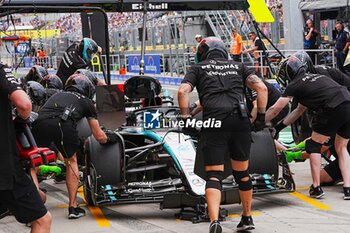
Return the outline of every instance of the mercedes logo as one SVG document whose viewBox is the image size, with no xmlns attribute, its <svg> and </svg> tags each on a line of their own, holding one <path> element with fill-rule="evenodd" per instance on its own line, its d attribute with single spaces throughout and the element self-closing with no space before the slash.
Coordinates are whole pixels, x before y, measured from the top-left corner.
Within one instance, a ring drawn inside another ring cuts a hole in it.
<svg viewBox="0 0 350 233">
<path fill-rule="evenodd" d="M 202 179 L 197 179 L 199 178 L 192 180 L 192 184 L 196 186 L 203 186 L 205 183 L 206 182 Z"/>
</svg>

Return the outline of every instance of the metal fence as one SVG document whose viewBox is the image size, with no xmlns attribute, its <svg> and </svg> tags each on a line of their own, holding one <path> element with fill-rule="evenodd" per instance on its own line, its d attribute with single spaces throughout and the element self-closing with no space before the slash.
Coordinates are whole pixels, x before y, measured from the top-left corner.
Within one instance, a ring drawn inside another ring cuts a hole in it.
<svg viewBox="0 0 350 233">
<path fill-rule="evenodd" d="M 189 66 L 195 63 L 194 53 L 179 53 L 177 54 L 163 53 L 157 54 L 145 54 L 148 55 L 156 55 L 160 56 L 160 68 L 161 74 L 168 75 L 172 77 L 180 77 L 185 74 Z M 51 56 L 39 58 L 33 57 L 14 58 L 13 56 L 2 56 L 1 61 L 13 67 L 30 67 L 34 65 L 40 65 L 47 68 L 57 69 L 60 61 L 62 57 L 56 56 Z M 270 78 L 272 74 L 276 72 L 280 59 L 273 56 L 278 53 L 274 50 L 268 50 L 270 63 L 272 67 L 267 66 L 263 61 L 262 51 L 259 51 L 259 60 L 257 60 L 253 64 L 246 55 L 241 55 L 241 61 L 245 63 L 249 67 L 254 67 L 263 74 L 267 73 L 266 76 Z M 316 50 L 304 50 L 307 52 L 316 52 L 316 65 L 326 65 L 336 67 L 335 53 L 333 49 L 318 49 Z M 119 54 L 109 56 L 110 62 L 110 68 L 112 72 L 119 72 L 121 68 L 128 68 L 128 57 L 132 56 L 136 56 L 139 54 Z M 102 55 L 102 62 L 93 60 L 92 65 L 93 71 L 100 72 L 102 63 L 106 68 L 106 56 Z M 300 50 L 280 50 L 286 57 Z M 266 65 L 258 65 L 258 61 L 259 61 L 259 64 L 264 64 Z"/>
<path fill-rule="evenodd" d="M 282 58 L 278 55 L 280 54 L 274 50 L 267 50 L 266 53 L 268 53 L 268 58 L 270 62 L 270 66 L 267 65 L 266 62 L 263 62 L 263 51 L 255 51 L 259 53 L 258 57 L 253 64 L 248 65 L 248 66 L 257 68 L 256 69 L 258 73 L 259 72 L 263 77 L 268 78 L 273 78 L 275 73 L 277 73 L 278 65 Z M 336 67 L 336 63 L 335 52 L 333 49 L 311 49 L 309 50 L 303 50 L 306 52 L 315 52 L 315 64 L 313 65 L 323 65 L 330 66 L 334 68 Z M 286 57 L 287 57 L 300 50 L 280 50 L 282 54 Z M 244 61 L 244 57 L 242 54 L 241 57 L 242 61 Z M 263 65 L 258 65 L 261 64 Z"/>
<path fill-rule="evenodd" d="M 161 53 L 163 54 L 145 54 L 152 56 L 160 56 L 161 59 L 160 66 L 161 73 L 168 74 L 172 76 L 178 76 L 185 73 L 187 68 L 192 64 L 194 64 L 194 53 L 171 54 L 167 54 Z M 110 55 L 110 67 L 111 71 L 119 71 L 119 68 L 128 68 L 128 58 L 132 56 L 137 56 L 137 54 L 125 54 L 121 55 Z M 101 71 L 98 66 L 98 62 L 95 63 L 97 64 L 92 66 L 94 71 Z M 106 55 L 101 56 L 102 60 L 102 64 L 106 67 Z"/>
<path fill-rule="evenodd" d="M 146 54 L 149 55 L 159 55 L 161 58 L 161 72 L 165 74 L 170 74 L 170 76 L 180 76 L 185 74 L 188 67 L 195 63 L 194 53 L 169 54 L 162 53 L 164 54 Z M 271 75 L 277 71 L 278 64 L 281 59 L 277 59 L 275 55 L 279 54 L 274 50 L 267 50 L 269 57 L 271 68 L 263 62 L 262 51 L 257 51 L 259 54 L 259 60 L 255 60 L 255 62 L 251 62 L 246 55 L 241 54 L 241 61 L 245 63 L 249 67 L 254 67 L 262 73 L 266 74 L 267 77 L 271 77 Z M 316 52 L 315 65 L 325 65 L 329 66 L 336 67 L 335 53 L 333 49 L 319 49 L 315 50 L 303 50 L 306 52 Z M 121 56 L 119 55 L 114 55 L 110 56 L 110 60 L 111 70 L 117 71 L 121 67 L 128 67 L 128 56 L 135 56 L 135 54 L 125 54 Z M 285 57 L 287 57 L 292 54 L 301 50 L 280 50 Z M 106 57 L 102 56 L 103 61 L 104 59 L 104 64 L 106 64 Z M 265 65 L 257 65 L 260 64 L 265 64 Z M 270 69 L 274 69 L 273 71 Z"/>
<path fill-rule="evenodd" d="M 9 56 L 1 56 L 1 62 L 10 66 L 14 68 L 31 67 L 34 65 L 39 65 L 49 69 L 49 68 L 56 69 L 58 68 L 58 63 L 57 56 L 36 57 L 29 57 Z"/>
</svg>

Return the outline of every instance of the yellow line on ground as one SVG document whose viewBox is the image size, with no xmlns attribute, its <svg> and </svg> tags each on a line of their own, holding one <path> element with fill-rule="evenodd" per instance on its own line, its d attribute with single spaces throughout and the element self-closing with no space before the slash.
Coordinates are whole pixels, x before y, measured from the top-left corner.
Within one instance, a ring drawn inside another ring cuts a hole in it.
<svg viewBox="0 0 350 233">
<path fill-rule="evenodd" d="M 291 195 L 305 202 L 318 208 L 322 210 L 331 210 L 331 207 L 328 206 L 312 198 L 306 196 L 298 192 L 294 192 L 292 193 L 288 193 Z"/>
<path fill-rule="evenodd" d="M 302 191 L 307 190 L 311 187 L 309 186 L 304 186 L 306 187 L 301 187 L 295 189 L 298 191 Z"/>
<path fill-rule="evenodd" d="M 88 206 L 89 210 L 90 211 L 92 215 L 95 219 L 98 225 L 98 226 L 103 227 L 110 227 L 111 225 L 109 221 L 107 220 L 102 211 L 99 207 L 96 207 Z M 77 191 L 85 202 L 84 192 L 81 189 Z"/>
<path fill-rule="evenodd" d="M 239 217 L 242 215 L 239 213 L 232 213 L 234 214 L 230 214 L 226 217 L 231 218 Z M 251 216 L 260 216 L 263 214 L 260 212 L 251 212 Z"/>
<path fill-rule="evenodd" d="M 70 206 L 67 204 L 60 204 L 55 207 L 59 208 L 67 208 Z M 79 204 L 79 206 L 88 206 L 85 204 Z"/>
</svg>

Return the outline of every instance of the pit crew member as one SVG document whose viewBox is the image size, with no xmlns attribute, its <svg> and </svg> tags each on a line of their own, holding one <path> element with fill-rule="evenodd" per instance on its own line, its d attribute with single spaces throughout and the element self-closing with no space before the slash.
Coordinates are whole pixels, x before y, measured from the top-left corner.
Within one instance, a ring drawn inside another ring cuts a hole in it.
<svg viewBox="0 0 350 233">
<path fill-rule="evenodd" d="M 102 144 L 115 141 L 116 134 L 107 134 L 101 130 L 97 117 L 97 112 L 91 99 L 95 86 L 83 75 L 79 74 L 75 74 L 68 79 L 66 83 L 65 91 L 54 94 L 44 105 L 40 110 L 38 119 L 34 122 L 32 131 L 38 145 L 48 147 L 52 141 L 65 159 L 66 165 L 66 182 L 69 195 L 69 202 L 68 219 L 74 219 L 79 218 L 85 215 L 85 211 L 77 205 L 76 197 L 79 180 L 79 175 L 76 153 L 79 147 L 79 140 L 76 126 L 76 122 L 86 116 L 93 135 L 97 141 Z"/>
<path fill-rule="evenodd" d="M 46 100 L 47 100 L 53 95 L 62 90 L 64 86 L 61 80 L 57 75 L 53 74 L 48 74 L 50 75 L 46 75 L 40 82 L 40 83 L 45 89 L 46 96 Z"/>
<path fill-rule="evenodd" d="M 17 115 L 17 124 L 24 124 L 29 117 L 32 109 L 30 100 L 26 93 L 21 89 L 20 84 L 16 81 L 9 68 L 0 63 L 0 119 L 1 117 L 0 131 L 3 135 L 0 139 L 1 162 L 0 165 L 0 206 L 8 208 L 15 217 L 18 222 L 23 223 L 31 223 L 31 232 L 50 232 L 51 222 L 51 216 L 45 207 L 40 197 L 34 184 L 24 171 L 19 162 L 19 157 L 17 153 L 15 133 L 14 125 L 12 119 L 12 104 L 16 107 Z"/>
<path fill-rule="evenodd" d="M 90 81 L 96 86 L 101 86 L 106 85 L 105 81 L 101 79 L 98 78 L 96 73 L 93 72 L 87 69 L 79 69 L 74 73 L 78 74 L 82 74 L 89 78 Z"/>
<path fill-rule="evenodd" d="M 228 60 L 228 55 L 224 42 L 218 38 L 214 37 L 209 37 L 202 40 L 199 45 L 196 55 L 196 59 L 199 63 L 191 66 L 188 71 L 178 91 L 178 99 L 182 117 L 188 120 L 189 114 L 189 94 L 195 86 L 198 92 L 200 103 L 203 108 L 203 120 L 212 119 L 220 120 L 222 124 L 220 128 L 203 128 L 200 140 L 203 140 L 203 157 L 207 174 L 206 193 L 209 214 L 211 222 L 209 232 L 213 233 L 222 232 L 222 229 L 218 220 L 218 216 L 221 198 L 221 182 L 223 179 L 224 160 L 225 156 L 229 151 L 231 158 L 232 171 L 236 181 L 239 186 L 239 191 L 242 202 L 243 211 L 241 220 L 237 227 L 237 231 L 255 229 L 251 213 L 252 189 L 252 183 L 249 174 L 248 168 L 251 140 L 251 125 L 243 98 L 245 85 L 257 92 L 257 99 L 258 111 L 256 120 L 254 123 L 256 129 L 261 130 L 265 125 L 265 109 L 267 101 L 267 91 L 266 87 L 261 80 L 255 74 L 254 69 L 248 69 L 244 64 Z"/>
<path fill-rule="evenodd" d="M 63 84 L 65 84 L 67 80 L 76 70 L 84 68 L 88 68 L 91 63 L 92 58 L 94 54 L 102 52 L 102 48 L 98 46 L 96 42 L 89 38 L 83 38 L 80 42 L 76 42 L 69 46 L 64 55 L 57 71 L 56 75 L 61 78 Z"/>
<path fill-rule="evenodd" d="M 25 84 L 29 81 L 31 81 L 40 82 L 42 78 L 44 78 L 47 74 L 48 76 L 48 71 L 43 67 L 38 65 L 34 65 L 29 71 L 26 75 L 25 77 L 21 78 L 21 82 Z"/>
<path fill-rule="evenodd" d="M 286 106 L 293 97 L 299 102 L 298 107 L 287 117 L 289 121 L 288 123 L 292 123 L 302 115 L 306 108 L 315 111 L 316 115 L 312 125 L 312 133 L 311 138 L 306 141 L 306 152 L 310 154 L 310 158 L 311 172 L 313 181 L 309 191 L 310 196 L 316 198 L 320 198 L 325 195 L 320 185 L 321 149 L 323 144 L 328 140 L 330 136 L 336 134 L 335 141 L 335 148 L 339 157 L 339 163 L 342 173 L 344 181 L 344 200 L 350 199 L 350 172 L 346 170 L 350 165 L 350 158 L 347 150 L 347 146 L 350 136 L 350 94 L 346 88 L 326 76 L 315 74 L 308 74 L 302 61 L 297 56 L 291 56 L 280 63 L 278 80 L 286 88 L 284 93 L 280 99 L 267 111 L 266 119 L 271 120 L 277 115 L 284 106 Z"/>
</svg>

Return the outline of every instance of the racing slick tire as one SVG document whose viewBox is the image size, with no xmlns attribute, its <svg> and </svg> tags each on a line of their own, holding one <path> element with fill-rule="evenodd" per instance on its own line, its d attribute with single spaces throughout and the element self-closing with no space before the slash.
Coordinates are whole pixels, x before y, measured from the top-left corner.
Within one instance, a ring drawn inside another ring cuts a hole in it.
<svg viewBox="0 0 350 233">
<path fill-rule="evenodd" d="M 95 192 L 96 194 L 97 192 L 97 182 L 96 184 L 97 179 L 96 172 L 93 167 L 92 164 L 89 164 L 89 165 L 84 172 L 83 188 L 84 194 L 84 198 L 86 202 L 89 206 L 95 206 L 96 204 Z"/>
<path fill-rule="evenodd" d="M 278 163 L 278 159 L 275 147 L 274 141 L 268 129 L 263 130 L 258 132 L 252 132 L 252 139 L 253 143 L 252 143 L 250 155 L 249 170 L 250 174 L 263 174 L 261 175 L 267 174 L 278 178 L 278 170 L 279 172 Z"/>
<path fill-rule="evenodd" d="M 291 125 L 291 130 L 294 142 L 297 144 L 303 141 L 307 138 L 311 136 L 312 131 L 311 126 L 311 116 L 309 112 L 307 111 L 305 111 L 303 115 Z M 294 100 L 293 99 L 291 110 L 292 111 L 296 108 L 298 103 Z"/>
<path fill-rule="evenodd" d="M 124 145 L 122 137 L 118 134 L 120 137 L 120 141 L 109 145 L 102 145 L 92 136 L 89 137 L 85 145 L 85 161 L 86 165 L 84 173 L 84 193 L 88 196 L 86 201 L 90 204 L 94 204 L 97 202 L 94 201 L 96 194 L 99 190 L 101 186 L 109 185 L 114 186 L 118 185 L 124 181 L 124 177 L 123 173 L 124 167 Z M 89 201 L 89 196 L 91 198 Z"/>
</svg>

